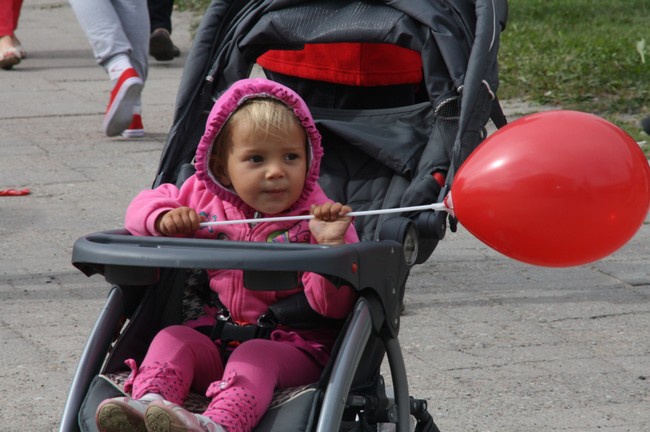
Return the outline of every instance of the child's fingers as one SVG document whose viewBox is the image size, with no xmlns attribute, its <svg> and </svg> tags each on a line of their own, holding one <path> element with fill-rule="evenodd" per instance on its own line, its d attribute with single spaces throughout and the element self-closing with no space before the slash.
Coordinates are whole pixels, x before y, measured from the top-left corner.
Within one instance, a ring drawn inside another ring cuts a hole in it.
<svg viewBox="0 0 650 432">
<path fill-rule="evenodd" d="M 324 221 L 330 221 L 332 217 L 332 209 L 333 203 L 327 202 L 317 206 L 313 210 L 313 214 L 316 219 Z"/>
<path fill-rule="evenodd" d="M 335 221 L 343 217 L 348 213 L 352 211 L 350 207 L 337 202 L 335 203 L 327 202 L 317 206 L 312 206 L 312 213 L 316 219 L 321 220 L 328 222 L 331 221 Z"/>
<path fill-rule="evenodd" d="M 333 220 L 332 219 L 333 210 L 334 203 L 331 203 L 327 202 L 329 203 L 325 203 L 322 205 L 321 214 L 322 220 L 327 221 Z"/>
<path fill-rule="evenodd" d="M 175 235 L 177 230 L 176 229 L 176 224 L 173 216 L 168 213 L 162 218 L 160 225 L 160 231 L 163 235 L 170 236 Z"/>
<path fill-rule="evenodd" d="M 343 217 L 349 213 L 352 212 L 352 208 L 351 207 L 347 205 L 343 205 L 339 213 L 339 216 Z"/>
<path fill-rule="evenodd" d="M 337 202 L 330 205 L 329 211 L 328 220 L 333 221 L 338 219 L 340 215 L 341 210 L 344 206 L 342 204 Z"/>
<path fill-rule="evenodd" d="M 330 214 L 330 208 L 332 203 L 327 202 L 320 205 L 313 206 L 312 209 L 312 214 L 316 220 L 321 220 L 325 221 L 329 220 Z"/>
<path fill-rule="evenodd" d="M 183 219 L 183 214 L 180 212 L 170 212 L 170 218 L 171 220 L 168 226 L 169 231 L 174 234 L 182 233 L 184 224 Z"/>
<path fill-rule="evenodd" d="M 188 234 L 194 232 L 200 228 L 200 218 L 198 214 L 192 209 L 187 207 L 180 208 L 178 213 L 179 217 L 179 220 L 177 220 L 177 227 L 180 232 Z"/>
<path fill-rule="evenodd" d="M 200 218 L 194 210 L 186 207 L 181 207 L 167 212 L 163 217 L 160 226 L 162 235 L 172 236 L 178 234 L 189 234 L 199 229 L 200 227 Z"/>
<path fill-rule="evenodd" d="M 311 213 L 314 217 L 316 219 L 321 219 L 322 207 L 323 206 L 313 204 L 311 207 Z"/>
<path fill-rule="evenodd" d="M 189 215 L 190 219 L 190 225 L 193 231 L 200 229 L 201 217 L 193 210 L 192 209 Z"/>
</svg>

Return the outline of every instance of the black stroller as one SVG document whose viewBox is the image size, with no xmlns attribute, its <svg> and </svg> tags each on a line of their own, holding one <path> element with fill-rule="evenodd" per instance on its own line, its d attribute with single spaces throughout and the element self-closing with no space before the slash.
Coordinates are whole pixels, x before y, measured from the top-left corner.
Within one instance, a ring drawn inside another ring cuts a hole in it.
<svg viewBox="0 0 650 432">
<path fill-rule="evenodd" d="M 506 122 L 495 95 L 498 84 L 497 56 L 500 33 L 506 24 L 507 0 L 399 0 L 389 1 L 214 0 L 205 14 L 185 66 L 173 122 L 154 184 L 181 183 L 193 172 L 192 159 L 213 102 L 232 82 L 250 75 L 257 58 L 269 49 L 299 49 L 306 43 L 362 42 L 395 44 L 421 52 L 424 78 L 417 103 L 397 108 L 355 110 L 310 108 L 323 137 L 325 153 L 321 168 L 321 185 L 331 198 L 350 204 L 355 211 L 429 204 L 442 200 L 451 186 L 454 172 L 486 135 L 485 127 L 490 117 L 499 128 Z M 87 275 L 100 274 L 112 285 L 106 304 L 90 336 L 75 375 L 61 421 L 60 431 L 95 431 L 94 413 L 101 400 L 122 394 L 126 358 L 142 359 L 152 338 L 161 328 L 185 321 L 205 298 L 205 268 L 243 269 L 247 289 L 274 290 L 293 287 L 298 271 L 309 271 L 341 279 L 358 291 L 360 297 L 351 316 L 346 320 L 330 362 L 319 382 L 307 387 L 280 390 L 255 431 L 373 431 L 393 425 L 393 430 L 409 432 L 414 418 L 416 431 L 438 431 L 425 402 L 409 395 L 406 368 L 398 340 L 400 306 L 410 268 L 427 260 L 446 231 L 448 221 L 453 231 L 455 223 L 445 212 L 422 211 L 357 219 L 356 226 L 362 240 L 359 244 L 329 247 L 300 244 L 270 244 L 190 239 L 133 237 L 123 230 L 95 233 L 80 238 L 74 245 L 72 263 Z M 277 309 L 281 323 L 304 319 L 304 307 L 297 303 Z M 393 392 L 387 391 L 380 370 L 385 358 L 388 362 Z M 192 395 L 185 406 L 199 411 L 207 402 L 199 395 Z M 446 173 L 446 184 L 441 188 L 430 175 L 438 170 Z"/>
</svg>

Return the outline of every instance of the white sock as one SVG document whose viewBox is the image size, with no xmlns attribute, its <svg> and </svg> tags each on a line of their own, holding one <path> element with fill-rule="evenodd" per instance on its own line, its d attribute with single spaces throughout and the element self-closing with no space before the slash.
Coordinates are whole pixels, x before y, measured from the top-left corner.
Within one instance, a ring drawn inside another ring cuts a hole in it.
<svg viewBox="0 0 650 432">
<path fill-rule="evenodd" d="M 132 67 L 129 57 L 125 54 L 119 54 L 112 57 L 107 61 L 105 66 L 108 73 L 111 81 L 116 82 L 124 71 L 125 70 Z"/>
<path fill-rule="evenodd" d="M 137 114 L 141 115 L 142 113 L 142 106 L 141 95 L 137 100 L 134 105 L 133 114 Z"/>
</svg>

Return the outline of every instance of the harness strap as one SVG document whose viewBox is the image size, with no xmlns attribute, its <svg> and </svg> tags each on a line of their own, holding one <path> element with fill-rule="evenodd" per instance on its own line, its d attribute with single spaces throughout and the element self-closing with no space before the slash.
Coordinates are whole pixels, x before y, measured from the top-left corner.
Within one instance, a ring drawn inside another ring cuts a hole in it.
<svg viewBox="0 0 650 432">
<path fill-rule="evenodd" d="M 245 341 L 258 338 L 269 339 L 272 332 L 280 323 L 286 326 L 298 329 L 308 329 L 320 327 L 335 327 L 340 324 L 341 320 L 323 317 L 311 308 L 303 291 L 277 302 L 269 307 L 268 311 L 259 317 L 256 324 L 240 324 L 233 321 L 228 310 L 215 293 L 211 291 L 208 301 L 210 305 L 217 308 L 215 325 L 198 327 L 197 330 L 215 340 L 220 340 L 225 343 Z"/>
<path fill-rule="evenodd" d="M 243 342 L 252 339 L 262 338 L 263 339 L 269 339 L 271 333 L 276 327 L 278 322 L 274 315 L 270 310 L 266 313 L 260 316 L 257 324 L 239 324 L 232 321 L 230 314 L 228 310 L 218 297 L 218 294 L 211 292 L 208 297 L 208 303 L 212 306 L 218 308 L 215 315 L 216 323 L 212 326 L 204 326 L 198 327 L 195 329 L 214 340 L 220 340 L 225 343 L 234 342 Z"/>
<path fill-rule="evenodd" d="M 268 339 L 275 326 L 271 327 L 251 324 L 252 325 L 239 325 L 228 321 L 218 320 L 214 326 L 202 326 L 195 329 L 208 336 L 213 340 L 220 340 L 225 343 L 234 342 L 232 341 L 243 342 L 252 339 L 256 339 L 260 338 L 264 339 Z"/>
</svg>

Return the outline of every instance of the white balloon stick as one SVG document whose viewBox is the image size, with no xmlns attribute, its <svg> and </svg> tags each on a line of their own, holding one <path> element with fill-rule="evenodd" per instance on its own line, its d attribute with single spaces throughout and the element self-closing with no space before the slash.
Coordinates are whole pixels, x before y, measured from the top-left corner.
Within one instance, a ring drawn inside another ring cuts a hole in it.
<svg viewBox="0 0 650 432">
<path fill-rule="evenodd" d="M 358 217 L 359 216 L 375 215 L 393 213 L 409 212 L 413 211 L 430 210 L 450 211 L 450 210 L 445 203 L 434 203 L 425 205 L 407 207 L 384 209 L 361 211 L 354 211 L 347 214 L 346 216 Z M 228 220 L 203 222 L 199 225 L 202 227 L 224 225 L 248 223 L 277 222 L 281 221 L 308 220 L 315 217 L 312 215 L 299 215 L 297 216 L 291 216 L 275 217 L 233 220 Z"/>
</svg>

